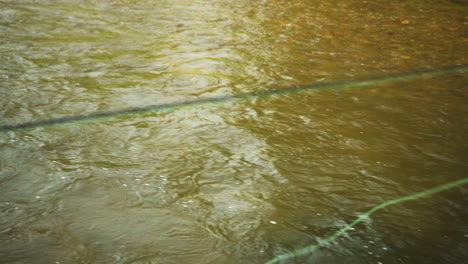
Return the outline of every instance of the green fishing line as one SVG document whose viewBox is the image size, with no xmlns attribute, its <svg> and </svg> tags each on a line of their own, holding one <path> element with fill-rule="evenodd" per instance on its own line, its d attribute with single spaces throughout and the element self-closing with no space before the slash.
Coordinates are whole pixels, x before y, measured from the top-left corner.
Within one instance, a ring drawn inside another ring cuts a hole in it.
<svg viewBox="0 0 468 264">
<path fill-rule="evenodd" d="M 195 100 L 182 102 L 152 105 L 117 110 L 113 111 L 55 118 L 9 125 L 0 125 L 0 133 L 3 132 L 28 129 L 64 124 L 92 122 L 109 118 L 119 118 L 136 115 L 141 115 L 151 113 L 159 113 L 168 112 L 187 107 L 193 107 L 206 106 L 211 104 L 235 102 L 256 99 L 266 98 L 279 95 L 291 95 L 314 91 L 353 88 L 358 88 L 391 83 L 407 81 L 419 78 L 432 78 L 443 75 L 461 73 L 468 71 L 468 65 L 462 65 L 450 67 L 416 72 L 391 76 L 370 78 L 362 80 L 357 80 L 306 85 L 297 86 L 257 92 L 244 93 L 236 95 L 204 98 Z"/>
<path fill-rule="evenodd" d="M 405 201 L 412 200 L 428 196 L 448 189 L 468 183 L 468 177 L 460 180 L 441 185 L 428 190 L 404 197 L 392 200 L 379 205 L 373 208 L 348 225 L 329 237 L 317 244 L 311 245 L 307 247 L 296 250 L 292 252 L 279 255 L 264 264 L 271 264 L 279 262 L 279 261 L 301 256 L 307 254 L 311 253 L 335 240 L 341 236 L 354 226 L 364 220 L 368 218 L 372 213 L 385 207 L 391 205 L 400 203 Z"/>
</svg>

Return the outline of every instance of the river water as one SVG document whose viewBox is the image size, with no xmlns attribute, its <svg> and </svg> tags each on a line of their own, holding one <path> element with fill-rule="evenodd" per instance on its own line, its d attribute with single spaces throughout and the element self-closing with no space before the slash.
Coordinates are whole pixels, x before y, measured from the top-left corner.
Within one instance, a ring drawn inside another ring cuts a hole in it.
<svg viewBox="0 0 468 264">
<path fill-rule="evenodd" d="M 171 112 L 146 114 L 82 124 L 38 128 L 0 134 L 0 263 L 54 263 L 262 264 L 280 254 L 320 242 L 378 204 L 468 176 L 468 114 L 467 77 L 466 73 L 363 88 L 326 91 L 180 109 Z M 307 84 L 349 80 L 466 64 L 467 3 L 463 1 L 429 0 L 404 1 L 220 0 L 141 0 L 0 0 L 0 125 L 143 106 L 262 91 Z M 282 263 L 461 263 L 468 258 L 467 187 L 457 187 L 442 193 L 382 209 L 328 246 L 314 252 Z"/>
</svg>

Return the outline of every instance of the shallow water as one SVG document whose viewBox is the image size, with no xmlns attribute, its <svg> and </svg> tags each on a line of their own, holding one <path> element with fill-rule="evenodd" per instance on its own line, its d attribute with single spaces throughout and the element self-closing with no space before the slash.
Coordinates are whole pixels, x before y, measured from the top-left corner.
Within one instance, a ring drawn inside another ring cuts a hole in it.
<svg viewBox="0 0 468 264">
<path fill-rule="evenodd" d="M 166 113 L 140 115 L 91 123 L 42 128 L 0 134 L 0 263 L 192 263 L 211 264 L 264 263 L 277 255 L 321 241 L 378 204 L 465 177 L 468 173 L 468 102 L 466 73 L 366 88 L 319 92 L 181 109 Z M 0 0 L 0 125 L 149 105 L 267 90 L 305 84 L 356 79 L 466 64 L 466 4 L 462 1 L 306 1 L 201 1 L 112 0 L 12 1 Z M 458 187 L 433 196 L 389 207 L 375 214 L 332 244 L 313 253 L 283 263 L 461 263 L 468 258 L 468 219 L 466 187 Z"/>
</svg>

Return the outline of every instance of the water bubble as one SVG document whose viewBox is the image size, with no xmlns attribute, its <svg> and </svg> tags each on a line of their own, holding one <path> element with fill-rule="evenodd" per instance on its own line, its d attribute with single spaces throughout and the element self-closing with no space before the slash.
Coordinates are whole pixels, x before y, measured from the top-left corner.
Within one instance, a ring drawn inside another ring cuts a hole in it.
<svg viewBox="0 0 468 264">
<path fill-rule="evenodd" d="M 316 215 L 321 216 L 321 214 L 320 213 L 316 213 Z"/>
<path fill-rule="evenodd" d="M 38 196 L 35 196 L 36 199 L 40 199 L 42 197 Z"/>
<path fill-rule="evenodd" d="M 129 185 L 125 184 L 122 184 L 122 186 L 127 187 Z"/>
</svg>

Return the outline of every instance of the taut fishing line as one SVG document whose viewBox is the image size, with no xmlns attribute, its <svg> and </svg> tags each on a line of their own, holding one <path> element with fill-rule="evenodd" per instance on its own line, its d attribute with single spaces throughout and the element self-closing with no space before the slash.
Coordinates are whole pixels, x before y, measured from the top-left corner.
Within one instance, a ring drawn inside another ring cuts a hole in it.
<svg viewBox="0 0 468 264">
<path fill-rule="evenodd" d="M 460 180 L 452 182 L 429 189 L 415 194 L 400 198 L 389 201 L 379 205 L 373 208 L 361 216 L 350 224 L 341 229 L 337 232 L 324 240 L 317 244 L 311 245 L 307 247 L 296 250 L 292 252 L 279 255 L 264 264 L 271 264 L 279 262 L 279 261 L 289 259 L 311 253 L 320 248 L 330 243 L 336 239 L 341 236 L 357 224 L 370 216 L 374 212 L 383 208 L 387 206 L 400 203 L 405 201 L 412 200 L 428 196 L 448 189 L 468 183 L 468 177 Z"/>
<path fill-rule="evenodd" d="M 358 88 L 390 83 L 406 81 L 418 78 L 431 78 L 442 75 L 468 72 L 468 65 L 461 65 L 450 67 L 416 72 L 400 75 L 372 78 L 361 80 L 334 82 L 318 84 L 297 86 L 272 90 L 257 92 L 246 93 L 230 96 L 213 97 L 176 103 L 158 104 L 124 109 L 106 112 L 88 114 L 62 117 L 36 121 L 0 126 L 0 133 L 10 131 L 29 129 L 48 126 L 81 122 L 91 122 L 106 118 L 113 118 L 131 115 L 144 114 L 152 112 L 167 112 L 186 107 L 202 106 L 217 103 L 223 103 L 262 98 L 265 98 L 277 95 L 286 95 L 303 93 L 311 91 L 351 88 Z"/>
</svg>

